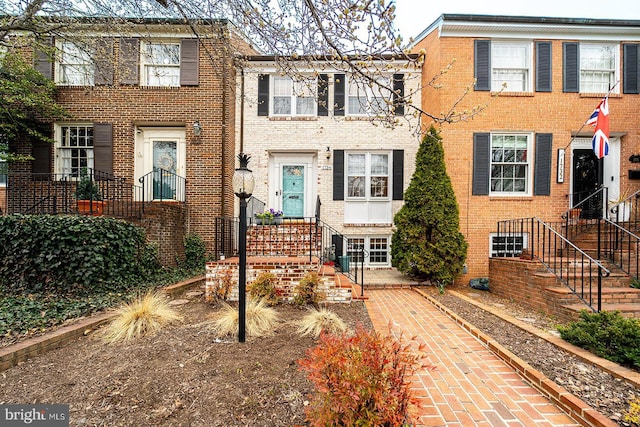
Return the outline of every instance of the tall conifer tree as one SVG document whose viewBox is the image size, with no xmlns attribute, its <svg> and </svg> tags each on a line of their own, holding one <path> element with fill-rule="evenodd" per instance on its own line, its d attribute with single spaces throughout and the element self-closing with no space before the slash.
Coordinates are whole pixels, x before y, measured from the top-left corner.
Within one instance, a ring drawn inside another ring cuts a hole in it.
<svg viewBox="0 0 640 427">
<path fill-rule="evenodd" d="M 405 204 L 394 217 L 396 229 L 392 237 L 392 264 L 402 272 L 424 279 L 429 279 L 441 285 L 451 284 L 462 271 L 466 258 L 467 244 L 459 229 L 459 210 L 451 182 L 446 170 L 442 140 L 436 129 L 432 126 L 425 135 L 417 153 L 415 171 L 404 195 Z"/>
</svg>

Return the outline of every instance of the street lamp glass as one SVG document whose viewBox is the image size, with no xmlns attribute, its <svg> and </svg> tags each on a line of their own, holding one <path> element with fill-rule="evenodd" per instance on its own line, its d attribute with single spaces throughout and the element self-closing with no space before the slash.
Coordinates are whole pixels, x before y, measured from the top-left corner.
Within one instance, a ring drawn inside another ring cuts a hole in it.
<svg viewBox="0 0 640 427">
<path fill-rule="evenodd" d="M 247 168 L 249 159 L 250 157 L 241 153 L 237 156 L 240 161 L 240 167 L 235 170 L 233 177 L 232 184 L 234 192 L 239 198 L 248 198 L 252 195 L 255 185 L 255 179 L 251 170 Z"/>
</svg>

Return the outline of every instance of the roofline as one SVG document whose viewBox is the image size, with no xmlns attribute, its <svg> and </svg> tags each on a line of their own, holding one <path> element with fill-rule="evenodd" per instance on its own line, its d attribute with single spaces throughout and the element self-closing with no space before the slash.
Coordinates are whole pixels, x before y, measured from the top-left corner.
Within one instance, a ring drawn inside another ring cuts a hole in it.
<svg viewBox="0 0 640 427">
<path fill-rule="evenodd" d="M 340 57 L 332 55 L 303 55 L 292 57 L 294 56 L 274 55 L 249 55 L 242 58 L 251 62 L 275 62 L 281 59 L 285 59 L 289 61 L 303 61 L 307 62 L 311 61 L 322 62 L 332 62 L 341 61 Z M 414 60 L 419 59 L 420 54 L 416 53 L 403 53 L 399 54 L 355 55 L 348 56 L 348 59 L 354 60 L 369 59 L 373 61 L 386 61 L 395 60 L 400 61 L 409 59 Z"/>
<path fill-rule="evenodd" d="M 628 27 L 637 27 L 640 31 L 640 20 L 599 19 L 589 18 L 574 18 L 552 17 L 530 16 L 489 15 L 469 14 L 445 14 L 441 15 L 435 20 L 416 37 L 412 43 L 413 46 L 428 35 L 436 28 L 442 26 L 445 21 L 488 23 L 509 24 L 522 24 L 582 26 L 617 27 L 615 28 Z"/>
</svg>

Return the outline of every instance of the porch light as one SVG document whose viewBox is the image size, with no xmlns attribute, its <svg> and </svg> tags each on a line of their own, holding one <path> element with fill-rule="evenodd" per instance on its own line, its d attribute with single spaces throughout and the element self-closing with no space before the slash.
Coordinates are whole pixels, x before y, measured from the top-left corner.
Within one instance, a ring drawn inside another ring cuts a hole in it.
<svg viewBox="0 0 640 427">
<path fill-rule="evenodd" d="M 196 120 L 193 124 L 193 132 L 195 136 L 200 136 L 202 132 L 202 126 L 199 121 L 200 120 Z"/>
<path fill-rule="evenodd" d="M 330 148 L 328 145 L 326 148 L 326 158 L 328 161 L 331 157 L 331 153 Z"/>
<path fill-rule="evenodd" d="M 240 152 L 237 157 L 240 163 L 240 167 L 236 169 L 233 176 L 232 185 L 235 194 L 240 200 L 240 213 L 238 235 L 239 267 L 238 294 L 238 341 L 241 343 L 245 342 L 246 316 L 246 245 L 247 223 L 247 200 L 252 194 L 255 184 L 255 179 L 251 171 L 248 167 L 250 156 Z"/>
</svg>

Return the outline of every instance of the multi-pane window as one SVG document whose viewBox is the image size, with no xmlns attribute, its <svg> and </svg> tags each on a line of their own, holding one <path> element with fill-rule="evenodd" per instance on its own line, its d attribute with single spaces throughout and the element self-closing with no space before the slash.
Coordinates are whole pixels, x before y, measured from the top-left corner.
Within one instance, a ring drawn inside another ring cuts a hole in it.
<svg viewBox="0 0 640 427">
<path fill-rule="evenodd" d="M 94 167 L 93 136 L 93 125 L 65 125 L 59 127 L 59 135 L 56 142 L 56 164 L 57 172 L 72 177 L 77 177 L 81 175 L 82 169 L 86 168 L 91 169 Z"/>
<path fill-rule="evenodd" d="M 614 85 L 616 81 L 617 67 L 618 62 L 617 57 L 618 48 L 616 45 L 596 44 L 590 44 L 580 43 L 580 93 L 607 93 Z"/>
<path fill-rule="evenodd" d="M 8 171 L 7 162 L 4 160 L 0 158 L 0 187 L 2 186 L 6 186 L 7 180 L 7 175 Z"/>
<path fill-rule="evenodd" d="M 359 263 L 363 262 L 369 265 L 388 265 L 389 261 L 389 237 L 369 236 L 366 237 L 354 237 L 348 239 L 347 250 L 347 255 L 349 256 L 352 263 Z"/>
<path fill-rule="evenodd" d="M 529 173 L 530 167 L 528 154 L 530 135 L 526 134 L 492 134 L 491 139 L 491 166 L 490 187 L 491 193 L 512 194 L 527 194 L 529 191 Z"/>
<path fill-rule="evenodd" d="M 282 76 L 275 76 L 273 79 L 273 115 L 316 115 L 316 101 L 317 84 L 316 80 L 293 81 L 290 77 Z"/>
<path fill-rule="evenodd" d="M 94 64 L 91 53 L 88 48 L 72 42 L 62 42 L 60 45 L 60 59 L 58 67 L 57 80 L 57 84 L 72 86 L 90 86 L 94 85 Z"/>
<path fill-rule="evenodd" d="M 379 114 L 388 110 L 391 104 L 391 93 L 387 88 L 390 83 L 388 78 L 379 78 L 374 82 L 364 78 L 360 79 L 354 78 L 350 78 L 348 82 L 348 107 L 347 111 L 349 115 L 358 115 Z"/>
<path fill-rule="evenodd" d="M 374 199 L 379 198 L 388 198 L 389 194 L 389 154 L 385 153 L 348 153 L 347 158 L 347 197 L 352 198 Z"/>
<path fill-rule="evenodd" d="M 144 83 L 148 86 L 171 87 L 178 87 L 180 84 L 180 44 L 162 43 L 147 43 L 144 47 L 142 58 L 142 67 Z"/>
<path fill-rule="evenodd" d="M 490 236 L 490 257 L 519 257 L 521 254 L 523 249 L 527 247 L 527 234 L 511 235 L 505 235 L 492 233 Z"/>
<path fill-rule="evenodd" d="M 500 91 L 506 83 L 505 90 L 511 92 L 525 92 L 530 91 L 531 47 L 531 43 L 495 42 L 491 42 L 492 91 Z"/>
</svg>

